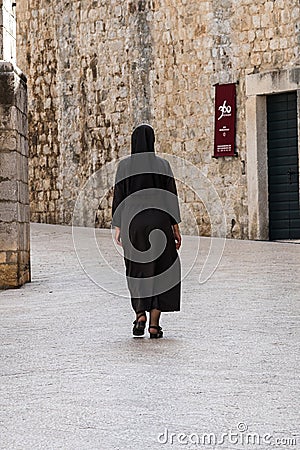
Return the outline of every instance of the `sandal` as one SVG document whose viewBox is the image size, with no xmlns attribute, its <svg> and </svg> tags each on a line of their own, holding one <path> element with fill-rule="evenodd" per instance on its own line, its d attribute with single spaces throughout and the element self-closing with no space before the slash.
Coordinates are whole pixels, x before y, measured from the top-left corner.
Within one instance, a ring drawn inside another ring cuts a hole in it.
<svg viewBox="0 0 300 450">
<path fill-rule="evenodd" d="M 145 312 L 140 312 L 142 313 L 137 313 L 137 319 L 133 322 L 134 326 L 133 329 L 133 335 L 136 336 L 143 336 L 145 328 L 146 320 L 145 321 L 138 321 L 139 318 L 144 316 L 145 318 L 146 319 L 147 319 Z"/>
<path fill-rule="evenodd" d="M 150 339 L 162 338 L 163 336 L 163 332 L 161 327 L 159 326 L 154 325 L 150 325 L 148 330 L 150 334 Z M 151 334 L 150 329 L 153 328 L 157 330 L 157 333 L 152 333 Z"/>
</svg>

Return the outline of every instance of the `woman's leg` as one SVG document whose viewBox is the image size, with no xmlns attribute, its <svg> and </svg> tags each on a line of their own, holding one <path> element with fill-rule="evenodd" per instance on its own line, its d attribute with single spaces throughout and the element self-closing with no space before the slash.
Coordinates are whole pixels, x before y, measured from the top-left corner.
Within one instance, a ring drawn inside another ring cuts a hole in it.
<svg viewBox="0 0 300 450">
<path fill-rule="evenodd" d="M 146 321 L 147 319 L 146 312 L 143 310 L 139 310 L 141 311 L 136 312 L 136 321 L 138 322 L 142 321 Z"/>
<path fill-rule="evenodd" d="M 157 330 L 158 329 L 150 327 L 153 325 L 156 326 L 159 326 L 159 321 L 161 313 L 161 311 L 157 309 L 151 309 L 150 312 L 149 333 L 157 333 Z"/>
<path fill-rule="evenodd" d="M 144 310 L 139 310 L 141 311 L 136 311 L 136 320 L 132 323 L 134 324 L 133 331 L 133 335 L 136 336 L 143 336 L 144 334 L 145 325 L 147 320 L 146 314 Z"/>
</svg>

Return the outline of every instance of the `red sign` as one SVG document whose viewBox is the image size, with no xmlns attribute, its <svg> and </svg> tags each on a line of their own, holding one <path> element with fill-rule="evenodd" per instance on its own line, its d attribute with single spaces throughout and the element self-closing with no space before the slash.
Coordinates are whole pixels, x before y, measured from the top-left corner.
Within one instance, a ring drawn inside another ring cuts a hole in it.
<svg viewBox="0 0 300 450">
<path fill-rule="evenodd" d="M 236 85 L 232 82 L 231 84 L 219 85 L 215 85 L 215 132 L 214 153 L 214 157 L 235 156 L 235 130 L 236 108 Z"/>
</svg>

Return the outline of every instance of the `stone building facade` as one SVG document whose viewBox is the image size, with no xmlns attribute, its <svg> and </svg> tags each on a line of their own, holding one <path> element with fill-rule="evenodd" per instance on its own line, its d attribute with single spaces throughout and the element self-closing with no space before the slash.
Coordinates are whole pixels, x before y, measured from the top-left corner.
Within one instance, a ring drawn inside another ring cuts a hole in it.
<svg viewBox="0 0 300 450">
<path fill-rule="evenodd" d="M 11 1 L 3 0 L 0 4 L 0 289 L 18 287 L 30 280 L 30 248 L 29 215 L 28 167 L 27 116 L 27 85 L 26 78 L 16 65 L 16 33 L 15 8 Z"/>
<path fill-rule="evenodd" d="M 153 125 L 157 136 L 156 151 L 181 157 L 198 167 L 212 183 L 222 202 L 227 222 L 227 236 L 236 238 L 269 239 L 267 128 L 267 96 L 283 92 L 299 92 L 300 62 L 300 9 L 298 0 L 142 0 L 130 1 L 116 0 L 104 1 L 18 0 L 17 5 L 18 28 L 17 43 L 19 67 L 28 75 L 29 93 L 29 131 L 31 220 L 41 222 L 71 224 L 76 197 L 91 175 L 110 161 L 128 154 L 130 147 L 130 136 L 134 126 L 145 121 Z M 213 159 L 214 131 L 214 96 L 216 83 L 237 83 L 236 156 Z M 207 206 L 183 180 L 178 180 L 179 193 L 183 203 L 188 206 L 196 218 L 200 234 L 208 235 L 211 231 Z M 111 189 L 98 210 L 98 226 L 110 227 Z M 188 213 L 183 219 L 182 232 L 195 233 Z"/>
</svg>

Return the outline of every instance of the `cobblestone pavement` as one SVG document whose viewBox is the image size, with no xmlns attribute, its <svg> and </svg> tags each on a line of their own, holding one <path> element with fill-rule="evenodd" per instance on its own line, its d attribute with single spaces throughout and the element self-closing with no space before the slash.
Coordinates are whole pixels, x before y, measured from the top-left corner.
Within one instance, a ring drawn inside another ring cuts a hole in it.
<svg viewBox="0 0 300 450">
<path fill-rule="evenodd" d="M 200 241 L 200 254 L 193 268 L 182 283 L 182 312 L 164 314 L 161 321 L 165 334 L 162 340 L 134 339 L 131 335 L 133 315 L 129 299 L 105 291 L 92 281 L 81 268 L 74 250 L 71 227 L 32 224 L 32 282 L 17 290 L 1 291 L 0 296 L 1 370 L 0 449 L 62 449 L 66 450 L 113 449 L 178 449 L 182 448 L 231 449 L 300 448 L 299 423 L 299 346 L 300 244 L 227 240 L 223 256 L 217 270 L 207 282 L 200 285 L 198 279 L 202 260 L 209 247 L 210 239 L 184 236 L 181 257 L 183 269 L 188 266 L 195 248 Z M 116 270 L 123 271 L 123 261 L 112 244 L 110 230 L 100 230 L 96 233 L 99 246 Z M 111 276 L 112 270 L 106 265 L 91 261 L 112 291 L 125 288 Z M 89 238 L 82 231 L 82 240 L 89 249 Z M 203 445 L 197 445 L 205 438 L 204 433 L 211 433 Z M 222 438 L 222 433 L 231 433 L 235 435 Z M 282 439 L 281 445 L 274 439 Z"/>
</svg>

